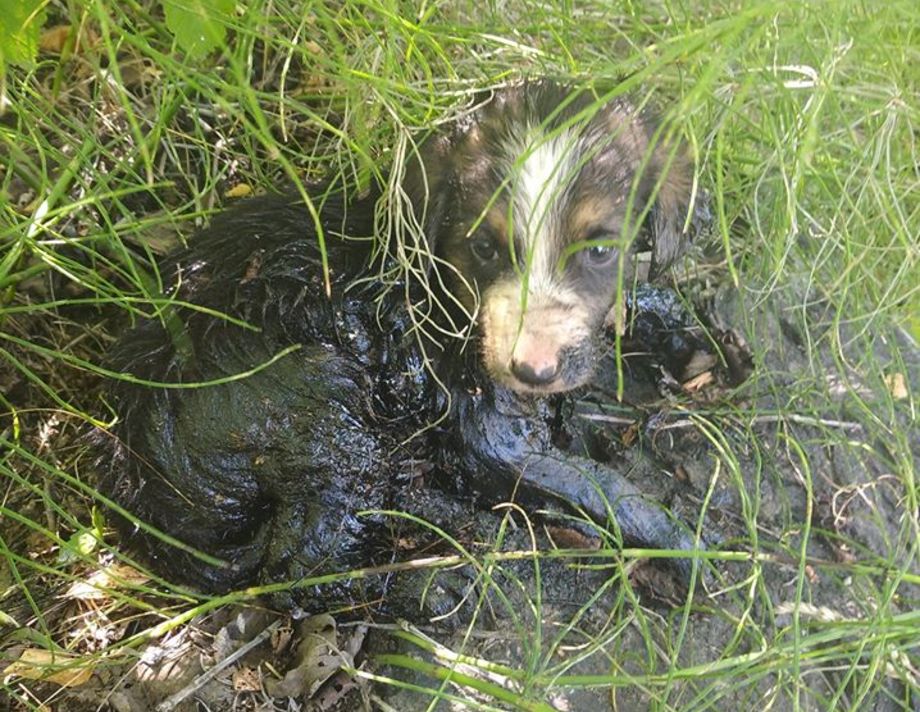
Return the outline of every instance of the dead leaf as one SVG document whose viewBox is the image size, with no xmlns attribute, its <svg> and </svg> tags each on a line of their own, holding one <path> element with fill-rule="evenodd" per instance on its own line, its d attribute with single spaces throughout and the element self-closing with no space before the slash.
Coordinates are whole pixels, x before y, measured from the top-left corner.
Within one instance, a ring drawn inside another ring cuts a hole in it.
<svg viewBox="0 0 920 712">
<path fill-rule="evenodd" d="M 271 640 L 272 651 L 277 655 L 288 647 L 293 636 L 293 629 L 289 623 L 288 623 L 281 626 L 272 633 Z"/>
<path fill-rule="evenodd" d="M 28 679 L 41 680 L 54 683 L 63 687 L 75 687 L 83 684 L 91 678 L 95 665 L 95 661 L 62 653 L 53 653 L 45 649 L 37 648 L 24 649 L 18 660 L 12 663 L 3 670 L 4 675 L 14 675 Z"/>
<path fill-rule="evenodd" d="M 323 684 L 332 676 L 339 671 L 346 662 L 351 665 L 351 661 L 345 661 L 338 653 L 325 653 L 310 656 L 295 668 L 288 671 L 282 680 L 266 680 L 266 690 L 273 697 L 312 697 Z"/>
<path fill-rule="evenodd" d="M 312 701 L 317 710 L 328 710 L 339 709 L 335 705 L 340 705 L 341 701 L 353 690 L 357 687 L 357 683 L 353 677 L 344 671 L 340 671 L 331 679 L 329 684 L 324 686 L 314 697 Z"/>
<path fill-rule="evenodd" d="M 62 54 L 66 51 L 79 52 L 85 52 L 98 44 L 99 39 L 95 32 L 86 27 L 79 29 L 79 34 L 71 47 L 67 46 L 75 27 L 61 24 L 50 27 L 42 32 L 39 43 L 39 47 L 41 51 L 53 54 Z"/>
<path fill-rule="evenodd" d="M 128 565 L 122 564 L 114 564 L 91 574 L 85 581 L 74 582 L 65 593 L 65 597 L 80 600 L 97 600 L 106 598 L 111 590 L 127 588 L 140 585 L 149 580 L 149 576 Z"/>
<path fill-rule="evenodd" d="M 354 665 L 350 656 L 338 650 L 336 645 L 337 633 L 334 619 L 328 615 L 319 615 L 304 619 L 299 627 L 301 639 L 297 649 L 295 667 L 287 671 L 282 680 L 265 679 L 265 688 L 269 695 L 276 697 L 291 697 L 298 698 L 302 696 L 312 697 L 321 686 L 345 665 Z"/>
<path fill-rule="evenodd" d="M 60 54 L 63 50 L 71 33 L 71 25 L 55 25 L 43 31 L 40 38 L 39 45 L 40 50 L 46 52 Z"/>
<path fill-rule="evenodd" d="M 239 183 L 225 192 L 225 197 L 230 198 L 241 198 L 250 196 L 253 192 L 253 188 L 247 183 Z"/>
<path fill-rule="evenodd" d="M 343 648 L 347 654 L 353 658 L 356 657 L 363 647 L 364 641 L 368 631 L 368 626 L 364 624 L 353 626 L 351 635 L 347 637 Z"/>
<path fill-rule="evenodd" d="M 595 537 L 590 537 L 575 529 L 562 526 L 547 525 L 546 529 L 552 540 L 554 546 L 566 549 L 582 549 L 595 550 L 599 548 L 601 540 Z"/>
<path fill-rule="evenodd" d="M 695 392 L 714 382 L 714 377 L 712 371 L 706 371 L 688 380 L 682 384 L 686 392 Z"/>
<path fill-rule="evenodd" d="M 235 670 L 232 676 L 232 686 L 235 691 L 257 692 L 261 690 L 261 681 L 262 677 L 258 669 L 249 666 L 245 666 Z"/>
<path fill-rule="evenodd" d="M 635 442 L 639 434 L 639 427 L 638 423 L 632 423 L 623 432 L 621 436 L 621 441 L 624 446 L 629 447 Z"/>
<path fill-rule="evenodd" d="M 686 483 L 690 483 L 690 478 L 688 473 L 685 467 L 681 464 L 677 464 L 674 470 L 675 479 L 680 482 Z"/>
<path fill-rule="evenodd" d="M 906 383 L 906 379 L 903 373 L 897 372 L 892 374 L 885 376 L 884 381 L 892 396 L 896 400 L 902 400 L 908 398 L 908 392 Z"/>
</svg>

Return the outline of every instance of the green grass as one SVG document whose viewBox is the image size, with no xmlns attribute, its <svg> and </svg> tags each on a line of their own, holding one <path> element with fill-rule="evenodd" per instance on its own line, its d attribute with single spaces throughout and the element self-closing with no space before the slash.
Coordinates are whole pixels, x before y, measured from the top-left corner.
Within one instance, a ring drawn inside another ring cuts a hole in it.
<svg viewBox="0 0 920 712">
<path fill-rule="evenodd" d="M 528 612 L 514 622 L 530 662 L 519 670 L 488 662 L 451 637 L 452 652 L 409 632 L 410 642 L 435 655 L 426 662 L 404 656 L 386 658 L 393 678 L 411 668 L 426 675 L 433 695 L 465 699 L 472 707 L 539 709 L 558 687 L 607 689 L 611 698 L 641 689 L 654 709 L 719 709 L 727 694 L 748 694 L 751 704 L 774 704 L 776 709 L 863 709 L 886 698 L 892 709 L 910 709 L 908 697 L 892 697 L 891 679 L 915 688 L 920 664 L 918 525 L 916 360 L 898 350 L 897 328 L 920 339 L 920 8 L 914 0 L 761 2 L 421 2 L 237 3 L 220 50 L 190 61 L 178 46 L 157 2 L 88 1 L 46 5 L 47 23 L 79 28 L 82 38 L 59 54 L 41 53 L 31 66 L 8 66 L 0 88 L 0 400 L 1 408 L 0 595 L 7 652 L 19 645 L 69 651 L 100 666 L 130 659 L 131 650 L 223 604 L 252 598 L 253 591 L 210 600 L 160 581 L 119 586 L 107 616 L 139 616 L 135 634 L 101 643 L 63 618 L 56 595 L 115 556 L 130 561 L 116 546 L 89 484 L 94 463 L 80 436 L 89 423 L 109 423 L 114 416 L 100 395 L 105 349 L 131 318 L 163 314 L 170 304 L 153 262 L 157 252 L 192 233 L 240 184 L 257 188 L 334 173 L 359 187 L 375 179 L 430 127 L 452 120 L 471 91 L 524 76 L 546 75 L 614 84 L 653 101 L 686 139 L 698 166 L 697 185 L 711 194 L 716 228 L 695 255 L 713 283 L 735 283 L 747 299 L 739 320 L 761 367 L 733 401 L 694 414 L 695 425 L 717 453 L 719 483 L 739 493 L 747 538 L 710 555 L 743 571 L 712 601 L 699 596 L 664 614 L 615 581 L 625 574 L 611 551 L 597 554 L 615 572 L 600 596 L 615 597 L 606 631 L 587 635 L 577 617 L 561 629 L 584 640 L 579 652 L 567 651 L 557 628 L 542 629 L 539 585 Z M 746 489 L 738 453 L 752 442 L 758 447 L 756 480 L 766 487 L 779 482 L 777 457 L 794 459 L 806 495 L 825 483 L 829 465 L 809 454 L 822 447 L 844 453 L 899 484 L 901 515 L 878 551 L 851 540 L 852 559 L 825 565 L 808 557 L 814 536 L 838 536 L 818 520 L 790 522 L 777 538 L 759 526 L 760 496 Z M 758 316 L 777 299 L 806 336 L 802 367 L 794 374 L 770 370 L 772 340 Z M 812 570 L 850 587 L 859 606 L 822 619 L 810 602 Z M 705 656 L 693 647 L 696 618 L 705 614 L 723 621 L 729 643 Z M 519 576 L 497 550 L 476 563 L 481 579 L 500 593 Z M 21 679 L 4 682 L 5 693 L 33 709 L 54 689 Z M 756 443 L 753 424 L 768 416 L 783 422 L 781 452 Z M 782 567 L 790 582 L 782 611 L 763 579 L 768 567 Z M 575 661 L 606 659 L 607 674 L 573 673 Z M 837 413 L 863 427 L 859 434 L 828 422 Z M 463 664 L 457 686 L 442 683 L 458 656 Z M 540 562 L 559 553 L 533 553 L 531 577 L 539 580 Z M 908 377 L 906 398 L 890 386 L 899 373 Z M 796 418 L 818 424 L 805 434 L 787 425 Z M 844 385 L 842 403 L 827 375 Z M 888 360 L 878 358 L 880 341 L 892 352 Z"/>
</svg>

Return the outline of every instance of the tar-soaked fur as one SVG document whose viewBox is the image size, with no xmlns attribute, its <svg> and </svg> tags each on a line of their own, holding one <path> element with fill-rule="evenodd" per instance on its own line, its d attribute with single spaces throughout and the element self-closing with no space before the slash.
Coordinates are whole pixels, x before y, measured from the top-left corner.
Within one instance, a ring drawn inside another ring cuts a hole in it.
<svg viewBox="0 0 920 712">
<path fill-rule="evenodd" d="M 178 384 L 220 381 L 200 388 L 112 383 L 111 396 L 120 421 L 101 437 L 107 454 L 100 461 L 104 489 L 139 519 L 181 543 L 174 547 L 142 527 L 128 527 L 134 540 L 163 572 L 213 591 L 256 582 L 288 580 L 388 560 L 393 554 L 389 517 L 358 512 L 398 508 L 420 463 L 429 463 L 429 482 L 448 483 L 453 492 L 476 492 L 486 505 L 514 497 L 525 505 L 581 512 L 629 540 L 666 548 L 689 548 L 693 539 L 621 476 L 601 464 L 558 449 L 552 426 L 568 391 L 590 381 L 618 280 L 630 281 L 633 251 L 648 246 L 655 271 L 666 267 L 680 250 L 688 196 L 687 167 L 675 146 L 657 138 L 655 125 L 621 97 L 598 107 L 596 94 L 540 81 L 489 92 L 458 125 L 429 139 L 410 163 L 404 187 L 432 254 L 427 292 L 414 285 L 386 289 L 372 276 L 392 265 L 393 256 L 372 250 L 378 192 L 352 197 L 316 191 L 331 278 L 331 297 L 327 294 L 313 218 L 297 196 L 273 195 L 244 201 L 218 217 L 185 248 L 166 257 L 160 272 L 178 303 L 123 335 L 111 354 L 112 367 L 148 382 Z M 448 336 L 424 345 L 411 310 L 433 298 L 444 305 L 452 325 L 470 323 L 474 345 Z M 290 346 L 297 350 L 267 363 Z"/>
</svg>

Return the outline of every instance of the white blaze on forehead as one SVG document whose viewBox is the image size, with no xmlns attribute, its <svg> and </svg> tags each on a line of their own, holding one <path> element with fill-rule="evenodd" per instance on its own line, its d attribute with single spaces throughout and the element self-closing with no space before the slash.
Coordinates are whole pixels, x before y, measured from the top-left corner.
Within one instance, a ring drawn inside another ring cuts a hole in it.
<svg viewBox="0 0 920 712">
<path fill-rule="evenodd" d="M 508 156 L 513 200 L 513 230 L 519 265 L 528 271 L 529 292 L 537 294 L 553 287 L 560 247 L 564 241 L 561 231 L 561 205 L 566 198 L 567 188 L 573 180 L 578 156 L 576 136 L 568 130 L 547 138 L 541 126 L 527 126 L 522 135 L 516 136 Z"/>
</svg>

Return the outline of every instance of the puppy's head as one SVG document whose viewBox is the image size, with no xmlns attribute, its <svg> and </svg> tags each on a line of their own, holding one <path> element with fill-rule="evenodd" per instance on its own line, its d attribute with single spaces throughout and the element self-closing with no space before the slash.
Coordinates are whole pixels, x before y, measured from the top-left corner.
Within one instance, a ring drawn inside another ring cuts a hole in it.
<svg viewBox="0 0 920 712">
<path fill-rule="evenodd" d="M 689 190 L 687 165 L 673 145 L 654 142 L 655 126 L 626 100 L 617 98 L 598 108 L 596 96 L 549 82 L 523 84 L 491 93 L 452 133 L 432 138 L 423 149 L 422 170 L 409 180 L 428 240 L 432 241 L 450 292 L 477 321 L 484 365 L 495 380 L 521 393 L 547 394 L 569 390 L 585 383 L 592 376 L 600 333 L 616 294 L 618 280 L 630 281 L 633 253 L 644 243 L 652 248 L 652 270 L 664 269 L 679 253 Z"/>
</svg>

